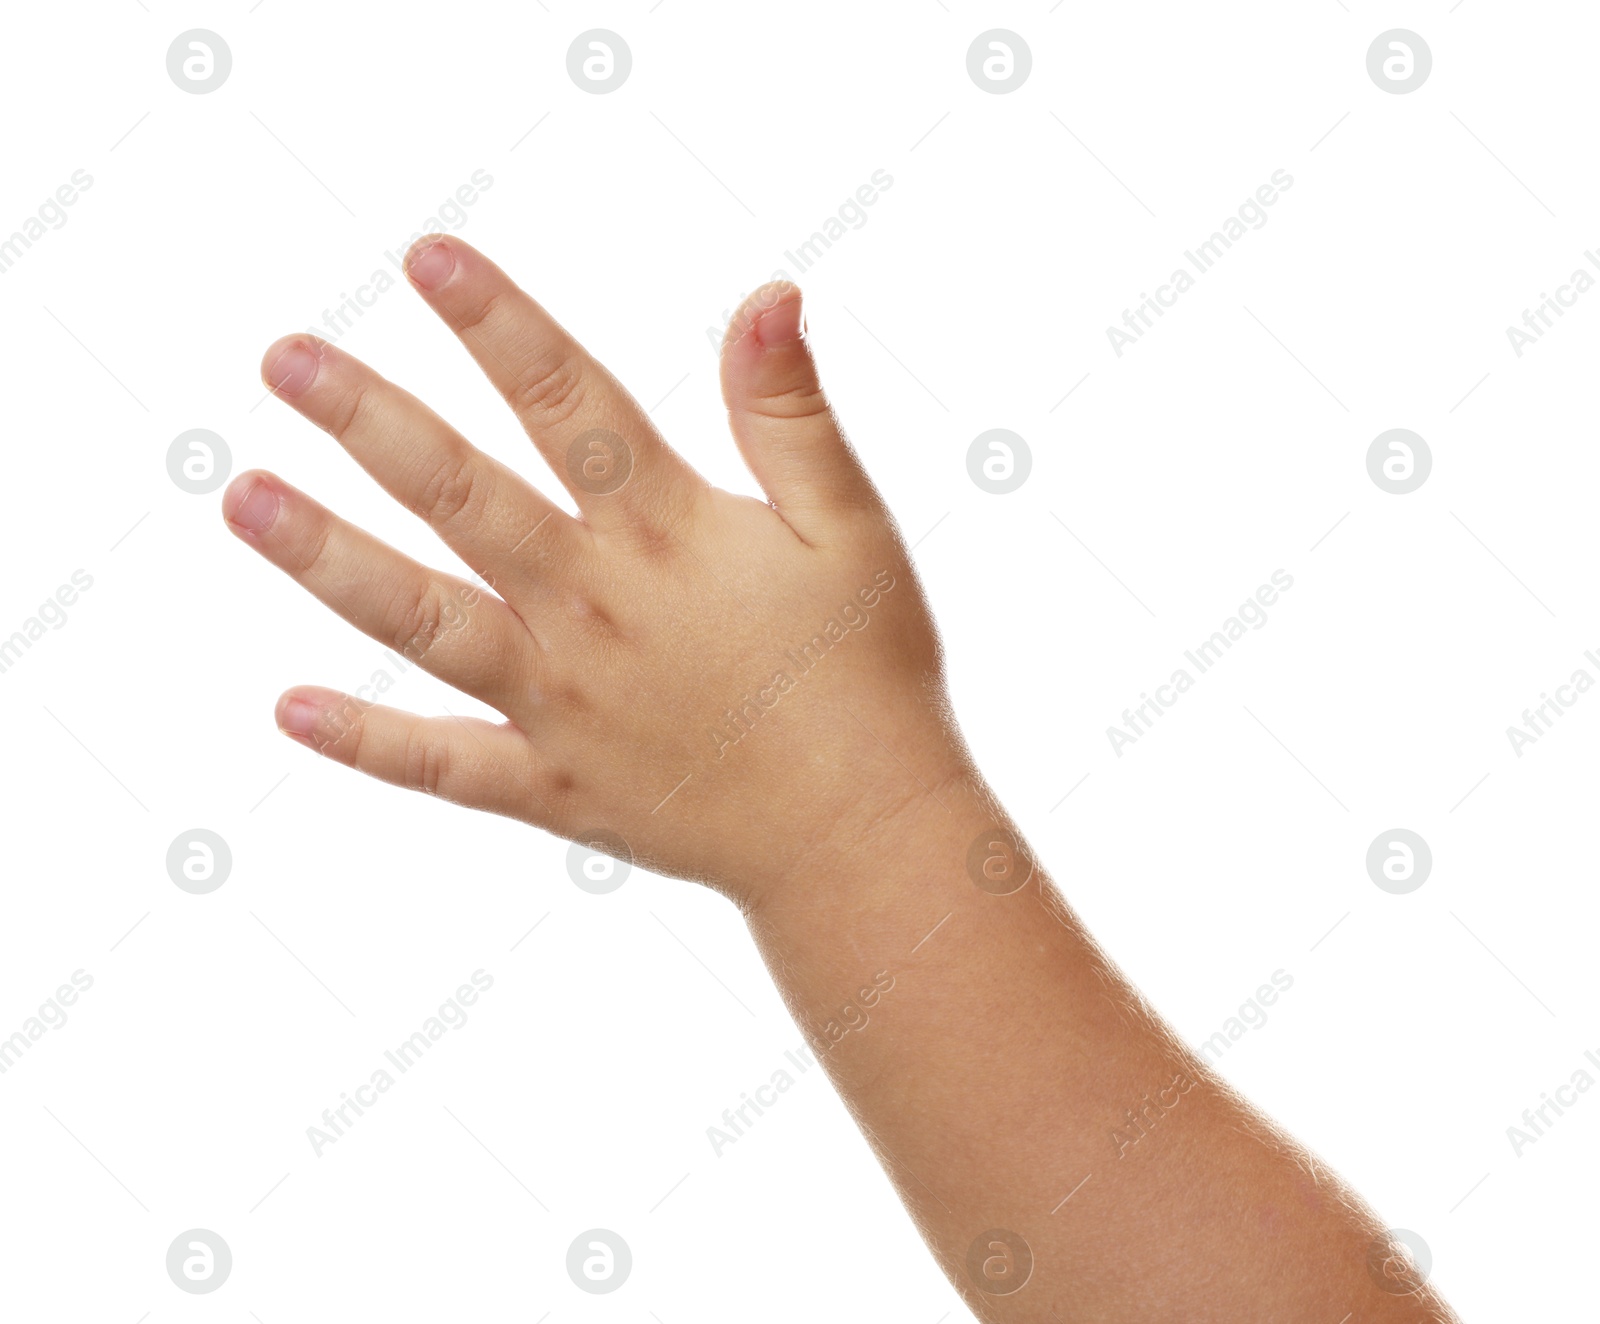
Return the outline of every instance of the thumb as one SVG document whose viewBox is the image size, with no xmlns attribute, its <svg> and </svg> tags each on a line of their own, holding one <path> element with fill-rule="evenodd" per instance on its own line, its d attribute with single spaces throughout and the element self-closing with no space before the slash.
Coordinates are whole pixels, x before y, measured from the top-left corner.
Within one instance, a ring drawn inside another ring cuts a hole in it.
<svg viewBox="0 0 1600 1324">
<path fill-rule="evenodd" d="M 782 516 L 806 543 L 825 541 L 831 528 L 850 511 L 878 507 L 877 494 L 844 434 L 823 391 L 806 336 L 801 290 L 788 281 L 777 281 L 762 287 L 748 297 L 730 324 L 722 349 L 721 378 L 733 436 L 748 466 Z"/>
</svg>

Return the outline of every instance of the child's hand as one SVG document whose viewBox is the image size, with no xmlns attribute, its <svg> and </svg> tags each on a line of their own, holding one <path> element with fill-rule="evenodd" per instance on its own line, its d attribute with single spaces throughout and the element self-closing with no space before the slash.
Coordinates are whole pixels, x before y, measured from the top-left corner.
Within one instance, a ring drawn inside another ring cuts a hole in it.
<svg viewBox="0 0 1600 1324">
<path fill-rule="evenodd" d="M 1228 1088 L 1154 1016 L 1062 902 L 978 779 L 947 711 L 936 636 L 895 527 L 829 413 L 801 332 L 798 290 L 768 286 L 736 320 L 722 363 L 733 434 L 772 505 L 713 490 L 664 444 L 635 402 L 492 264 L 458 241 L 442 238 L 413 251 L 409 276 L 491 377 L 583 514 L 574 521 L 404 393 L 335 349 L 292 337 L 268 351 L 265 375 L 278 394 L 334 435 L 394 496 L 423 517 L 499 596 L 420 566 L 263 473 L 241 475 L 223 500 L 230 527 L 347 619 L 508 716 L 509 725 L 411 716 L 324 690 L 293 689 L 278 703 L 279 724 L 309 745 L 374 775 L 631 854 L 656 870 L 700 878 L 738 898 L 779 987 L 940 1261 L 975 1312 L 986 1320 L 1335 1319 L 1407 1322 L 1454 1318 L 1428 1285 L 1388 1275 L 1389 1235 L 1349 1190 Z M 731 1143 L 753 1102 L 723 1114 Z M 876 1235 L 840 1212 L 851 1237 Z"/>
<path fill-rule="evenodd" d="M 626 851 L 654 870 L 701 879 L 749 903 L 797 869 L 854 851 L 968 764 L 946 708 L 936 634 L 895 527 L 827 406 L 803 332 L 799 290 L 782 284 L 756 293 L 731 326 L 721 371 L 732 433 L 771 504 L 714 489 L 668 447 L 634 399 L 495 265 L 456 238 L 422 240 L 407 260 L 410 280 L 472 354 L 582 512 L 575 521 L 517 474 L 481 452 L 415 398 L 332 346 L 296 335 L 269 348 L 262 372 L 275 393 L 336 438 L 389 493 L 426 521 L 495 592 L 416 563 L 266 472 L 244 473 L 229 486 L 222 506 L 231 530 L 354 625 L 507 716 L 507 724 L 415 716 L 323 689 L 296 687 L 278 701 L 278 725 L 312 748 L 382 779 Z"/>
</svg>

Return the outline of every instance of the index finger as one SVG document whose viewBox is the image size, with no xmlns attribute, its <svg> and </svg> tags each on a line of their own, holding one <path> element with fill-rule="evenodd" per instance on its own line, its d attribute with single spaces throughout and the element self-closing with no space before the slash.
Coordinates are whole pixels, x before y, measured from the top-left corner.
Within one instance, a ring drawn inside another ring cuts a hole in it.
<svg viewBox="0 0 1600 1324">
<path fill-rule="evenodd" d="M 677 522 L 707 484 L 664 440 L 634 398 L 542 307 L 485 256 L 455 237 L 436 235 L 419 240 L 407 256 L 406 273 L 427 302 L 454 331 L 515 414 L 551 469 L 569 490 L 588 521 L 599 530 Z"/>
</svg>

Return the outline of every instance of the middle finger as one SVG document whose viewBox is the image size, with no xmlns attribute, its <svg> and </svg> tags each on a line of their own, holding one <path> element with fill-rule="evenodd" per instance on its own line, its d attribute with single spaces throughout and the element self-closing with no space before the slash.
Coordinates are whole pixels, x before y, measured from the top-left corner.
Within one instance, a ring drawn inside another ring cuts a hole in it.
<svg viewBox="0 0 1600 1324">
<path fill-rule="evenodd" d="M 512 470 L 481 451 L 423 403 L 358 360 L 324 342 L 305 336 L 290 336 L 272 345 L 263 358 L 262 377 L 273 392 L 330 434 L 396 499 L 428 524 L 482 578 L 499 592 L 515 594 L 519 585 L 549 591 L 556 563 L 569 563 L 583 528 Z"/>
</svg>

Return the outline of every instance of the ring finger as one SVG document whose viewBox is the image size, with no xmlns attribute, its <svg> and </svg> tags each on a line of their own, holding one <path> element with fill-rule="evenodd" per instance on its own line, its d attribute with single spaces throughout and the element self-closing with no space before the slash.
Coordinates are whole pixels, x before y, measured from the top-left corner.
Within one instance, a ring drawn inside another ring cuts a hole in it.
<svg viewBox="0 0 1600 1324">
<path fill-rule="evenodd" d="M 523 623 L 503 601 L 474 584 L 420 564 L 343 519 L 274 475 L 252 470 L 235 479 L 224 495 L 223 512 L 230 530 L 351 624 L 436 676 L 503 711 L 532 687 L 533 677 L 527 673 L 536 651 Z"/>
</svg>

